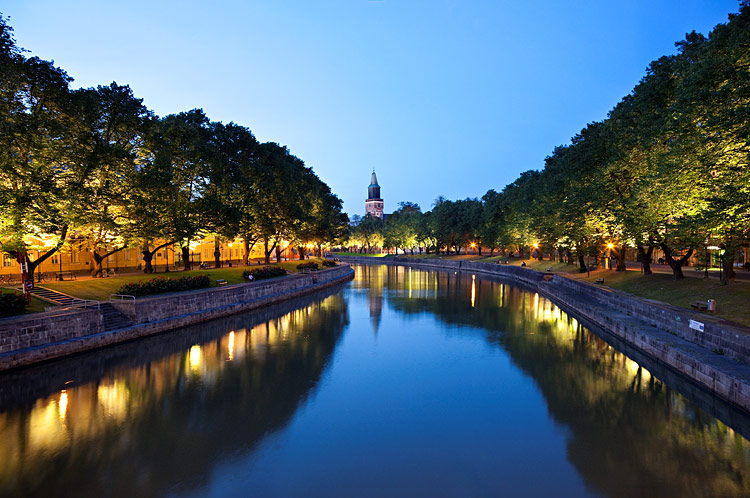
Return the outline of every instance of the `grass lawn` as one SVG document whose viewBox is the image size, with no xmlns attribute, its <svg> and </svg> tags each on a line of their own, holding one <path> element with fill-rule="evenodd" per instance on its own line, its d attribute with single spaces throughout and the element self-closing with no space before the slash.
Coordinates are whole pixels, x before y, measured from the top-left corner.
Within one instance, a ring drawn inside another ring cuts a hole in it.
<svg viewBox="0 0 750 498">
<path fill-rule="evenodd" d="M 257 268 L 260 266 L 254 265 L 253 266 L 225 267 L 217 269 L 182 271 L 165 273 L 145 274 L 132 274 L 116 277 L 101 278 L 47 283 L 41 286 L 64 293 L 77 298 L 105 301 L 109 300 L 109 296 L 116 293 L 119 288 L 126 283 L 145 280 L 149 280 L 153 278 L 175 278 L 198 275 L 209 275 L 214 286 L 216 280 L 223 279 L 229 284 L 246 282 L 242 277 L 242 272 L 247 269 Z M 286 262 L 276 263 L 272 262 L 269 266 L 279 266 L 291 273 L 297 272 L 296 267 L 301 261 L 295 260 Z M 320 262 L 321 258 L 312 258 L 304 261 Z"/>
<path fill-rule="evenodd" d="M 335 253 L 331 253 L 338 256 L 347 256 L 370 257 L 376 257 L 374 258 L 384 257 L 388 255 L 389 254 L 384 253 L 370 254 L 365 253 L 349 252 L 339 252 Z"/>
<path fill-rule="evenodd" d="M 681 280 L 674 280 L 671 275 L 665 274 L 644 275 L 638 271 L 617 272 L 610 270 L 596 270 L 587 278 L 586 273 L 579 274 L 575 277 L 593 282 L 598 278 L 604 278 L 605 285 L 617 289 L 639 296 L 668 303 L 692 310 L 691 304 L 698 300 L 705 301 L 712 298 L 717 302 L 715 315 L 721 318 L 745 325 L 750 327 L 750 312 L 747 307 L 750 302 L 750 282 L 739 281 L 729 285 L 721 285 L 717 279 L 686 278 Z"/>
</svg>

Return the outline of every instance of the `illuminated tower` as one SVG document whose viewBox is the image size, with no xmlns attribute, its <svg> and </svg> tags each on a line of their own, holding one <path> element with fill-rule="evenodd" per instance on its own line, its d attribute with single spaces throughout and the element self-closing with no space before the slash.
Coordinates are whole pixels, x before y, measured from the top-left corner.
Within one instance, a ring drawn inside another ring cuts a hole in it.
<svg viewBox="0 0 750 498">
<path fill-rule="evenodd" d="M 373 171 L 370 184 L 368 187 L 368 198 L 365 203 L 366 215 L 370 214 L 376 217 L 383 219 L 383 200 L 380 196 L 380 189 L 374 169 Z"/>
</svg>

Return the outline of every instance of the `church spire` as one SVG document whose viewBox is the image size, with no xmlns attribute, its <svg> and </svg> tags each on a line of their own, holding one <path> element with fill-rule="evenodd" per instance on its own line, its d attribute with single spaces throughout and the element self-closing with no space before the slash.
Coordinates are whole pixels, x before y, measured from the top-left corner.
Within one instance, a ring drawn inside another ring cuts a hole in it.
<svg viewBox="0 0 750 498">
<path fill-rule="evenodd" d="M 374 168 L 373 170 L 368 188 L 368 197 L 366 201 L 366 215 L 369 214 L 383 219 L 383 201 L 380 195 L 380 188 Z"/>
</svg>

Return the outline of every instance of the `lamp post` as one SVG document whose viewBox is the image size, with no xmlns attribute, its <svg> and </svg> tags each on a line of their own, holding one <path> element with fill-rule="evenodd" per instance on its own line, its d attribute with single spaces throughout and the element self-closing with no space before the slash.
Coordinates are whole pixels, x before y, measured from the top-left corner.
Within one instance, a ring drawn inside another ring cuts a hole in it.
<svg viewBox="0 0 750 498">
<path fill-rule="evenodd" d="M 611 270 L 611 264 L 612 250 L 614 246 L 615 245 L 611 242 L 610 241 L 607 245 L 608 251 L 607 264 L 607 268 Z"/>
</svg>

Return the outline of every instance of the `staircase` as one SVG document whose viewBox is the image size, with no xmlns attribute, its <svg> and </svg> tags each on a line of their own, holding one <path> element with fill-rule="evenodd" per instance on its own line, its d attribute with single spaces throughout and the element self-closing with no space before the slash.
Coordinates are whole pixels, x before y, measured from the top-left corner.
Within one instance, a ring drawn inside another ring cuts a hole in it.
<svg viewBox="0 0 750 498">
<path fill-rule="evenodd" d="M 127 327 L 133 325 L 133 322 L 125 315 L 115 308 L 108 302 L 103 302 L 100 306 L 100 312 L 103 320 L 102 329 L 103 331 L 107 331 Z"/>
<path fill-rule="evenodd" d="M 41 287 L 35 287 L 31 292 L 32 296 L 37 297 L 43 300 L 59 306 L 70 306 L 74 298 L 65 294 L 52 290 Z"/>
</svg>

